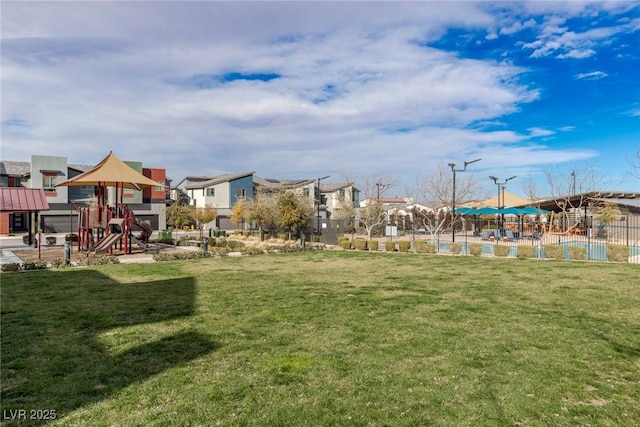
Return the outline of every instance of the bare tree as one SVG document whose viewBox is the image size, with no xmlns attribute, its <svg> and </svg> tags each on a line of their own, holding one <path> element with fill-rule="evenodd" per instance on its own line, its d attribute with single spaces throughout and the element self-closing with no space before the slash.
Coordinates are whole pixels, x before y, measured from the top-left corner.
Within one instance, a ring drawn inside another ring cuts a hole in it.
<svg viewBox="0 0 640 427">
<path fill-rule="evenodd" d="M 634 170 L 631 174 L 634 177 L 640 180 L 640 148 L 638 148 L 634 156 L 634 158 L 629 161 L 630 165 L 632 166 Z"/>
<path fill-rule="evenodd" d="M 360 186 L 365 197 L 363 206 L 358 209 L 358 219 L 367 232 L 368 239 L 371 241 L 372 233 L 386 222 L 386 216 L 383 207 L 382 199 L 387 192 L 394 186 L 398 184 L 399 179 L 381 175 L 374 174 L 360 178 Z"/>
<path fill-rule="evenodd" d="M 354 205 L 354 201 L 350 198 L 346 197 L 338 200 L 337 204 L 337 208 L 334 214 L 336 219 L 343 220 L 345 221 L 345 232 L 348 232 L 352 234 L 352 239 L 356 229 L 356 223 L 357 209 Z"/>
<path fill-rule="evenodd" d="M 545 171 L 545 175 L 550 194 L 560 211 L 560 229 L 564 232 L 571 233 L 577 226 L 578 228 L 586 213 L 585 208 L 592 204 L 593 193 L 598 189 L 597 186 L 602 184 L 604 178 L 595 166 L 591 165 L 586 165 L 574 168 L 570 174 L 556 170 L 548 169 Z M 554 222 L 551 217 L 550 226 Z"/>
<path fill-rule="evenodd" d="M 455 216 L 452 224 L 450 216 L 445 213 L 450 211 L 453 200 L 453 176 L 451 172 L 444 163 L 440 163 L 437 170 L 429 175 L 418 177 L 416 181 L 417 186 L 416 190 L 430 211 L 420 211 L 416 210 L 416 220 L 421 222 L 425 229 L 433 236 L 440 234 L 448 223 L 451 227 L 456 226 L 460 218 Z M 465 173 L 457 175 L 456 186 L 456 206 L 459 206 L 472 200 L 478 186 L 472 173 Z"/>
</svg>

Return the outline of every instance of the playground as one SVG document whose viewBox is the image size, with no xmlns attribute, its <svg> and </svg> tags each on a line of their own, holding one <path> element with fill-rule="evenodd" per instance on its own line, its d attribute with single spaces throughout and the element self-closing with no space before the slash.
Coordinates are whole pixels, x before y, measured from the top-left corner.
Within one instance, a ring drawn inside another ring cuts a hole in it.
<svg viewBox="0 0 640 427">
<path fill-rule="evenodd" d="M 124 202 L 125 191 L 140 190 L 161 185 L 136 171 L 110 152 L 102 161 L 89 170 L 55 186 L 92 186 L 96 188 L 95 197 L 89 201 L 88 206 L 77 206 L 78 223 L 77 244 L 78 252 L 90 255 L 113 254 L 118 251 L 122 254 L 132 254 L 135 245 L 146 253 L 158 253 L 158 245 L 150 245 L 150 238 L 154 230 L 149 224 L 136 218 L 135 214 Z"/>
</svg>

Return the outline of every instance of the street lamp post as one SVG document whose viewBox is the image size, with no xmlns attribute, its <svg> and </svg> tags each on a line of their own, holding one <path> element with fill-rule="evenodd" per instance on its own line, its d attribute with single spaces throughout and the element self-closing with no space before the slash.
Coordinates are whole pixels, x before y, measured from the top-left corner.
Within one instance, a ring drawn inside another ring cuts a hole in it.
<svg viewBox="0 0 640 427">
<path fill-rule="evenodd" d="M 500 183 L 498 178 L 494 176 L 489 176 L 490 180 L 491 178 L 497 186 L 498 192 L 497 206 L 498 210 L 499 210 L 505 207 L 504 189 L 507 182 L 517 177 L 518 176 L 513 176 L 508 178 L 502 183 Z M 504 228 L 504 214 L 499 214 L 500 222 Z M 500 196 L 502 192 L 502 206 L 500 203 Z M 500 224 L 498 224 L 498 229 L 500 229 Z"/>
<path fill-rule="evenodd" d="M 325 177 L 317 178 L 317 189 L 318 193 L 317 198 L 317 233 L 318 235 L 322 235 L 320 222 L 321 217 L 320 216 L 321 194 L 320 185 L 320 181 L 330 177 L 331 176 L 323 176 Z"/>
<path fill-rule="evenodd" d="M 383 183 L 379 181 L 375 183 L 375 184 L 377 188 L 377 201 L 378 209 L 380 209 L 380 214 L 381 216 L 382 209 L 380 205 L 380 199 L 381 187 L 383 192 L 384 191 L 388 188 L 390 184 L 383 184 Z"/>
<path fill-rule="evenodd" d="M 476 159 L 471 161 L 465 161 L 463 169 L 455 169 L 456 165 L 453 163 L 449 163 L 448 166 L 450 166 L 453 174 L 453 183 L 452 206 L 451 221 L 452 229 L 452 242 L 455 242 L 455 220 L 456 198 L 456 172 L 461 172 L 466 171 L 467 165 L 480 161 L 482 159 Z"/>
</svg>

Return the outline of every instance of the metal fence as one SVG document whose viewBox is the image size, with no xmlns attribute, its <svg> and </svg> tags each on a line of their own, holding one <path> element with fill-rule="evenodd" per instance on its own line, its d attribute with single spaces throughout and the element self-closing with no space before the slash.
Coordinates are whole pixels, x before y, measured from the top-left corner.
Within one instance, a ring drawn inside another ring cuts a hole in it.
<svg viewBox="0 0 640 427">
<path fill-rule="evenodd" d="M 605 224 L 592 217 L 573 218 L 567 217 L 559 218 L 552 224 L 517 221 L 485 220 L 473 219 L 465 221 L 461 230 L 456 232 L 456 245 L 451 246 L 451 234 L 444 234 L 427 240 L 436 245 L 438 252 L 455 252 L 459 250 L 461 254 L 477 253 L 481 243 L 481 255 L 515 257 L 519 254 L 530 254 L 535 258 L 556 258 L 601 261 L 620 261 L 640 264 L 640 216 L 626 215 L 613 222 Z M 519 248 L 531 245 L 533 250 Z M 508 249 L 495 249 L 499 246 L 510 248 Z"/>
</svg>

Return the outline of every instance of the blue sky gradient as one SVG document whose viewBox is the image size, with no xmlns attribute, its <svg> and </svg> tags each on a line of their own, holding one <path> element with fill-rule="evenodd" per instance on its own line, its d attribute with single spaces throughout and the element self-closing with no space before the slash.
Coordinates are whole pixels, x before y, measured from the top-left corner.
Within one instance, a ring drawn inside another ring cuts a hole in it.
<svg viewBox="0 0 640 427">
<path fill-rule="evenodd" d="M 477 197 L 492 196 L 495 189 L 489 174 L 501 178 L 517 175 L 506 190 L 525 197 L 533 185 L 539 196 L 563 191 L 548 182 L 549 175 L 567 183 L 575 170 L 581 188 L 640 191 L 637 166 L 640 147 L 640 4 L 634 2 L 211 2 L 21 2 L 2 2 L 2 153 L 2 160 L 29 160 L 30 154 L 61 155 L 76 163 L 95 164 L 111 150 L 124 160 L 139 160 L 149 167 L 164 167 L 176 182 L 188 174 L 206 175 L 251 170 L 264 177 L 295 179 L 331 175 L 330 182 L 376 175 L 398 178 L 394 194 L 410 193 L 418 178 L 437 172 L 439 165 L 483 158 L 468 169 L 480 183 Z"/>
</svg>

